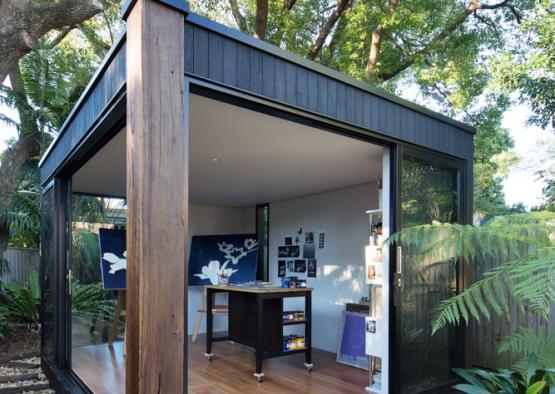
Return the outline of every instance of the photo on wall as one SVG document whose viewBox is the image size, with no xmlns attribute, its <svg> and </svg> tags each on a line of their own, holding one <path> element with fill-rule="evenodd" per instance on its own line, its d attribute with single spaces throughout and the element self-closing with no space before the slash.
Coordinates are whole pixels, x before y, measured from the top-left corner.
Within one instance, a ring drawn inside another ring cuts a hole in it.
<svg viewBox="0 0 555 394">
<path fill-rule="evenodd" d="M 371 246 L 366 246 L 366 251 L 365 249 L 366 255 L 366 262 L 369 264 L 374 263 L 382 263 L 383 261 L 383 253 L 382 246 L 378 246 L 370 245 Z"/>
<path fill-rule="evenodd" d="M 295 272 L 295 261 L 293 260 L 287 260 L 286 264 L 286 268 L 288 272 Z"/>
<path fill-rule="evenodd" d="M 326 234 L 323 232 L 319 232 L 318 235 L 318 249 L 323 250 L 325 250 L 326 242 Z"/>
<path fill-rule="evenodd" d="M 317 275 L 317 260 L 315 259 L 308 259 L 307 262 L 307 276 L 313 278 L 315 278 Z"/>
<path fill-rule="evenodd" d="M 368 318 L 366 320 L 366 332 L 369 333 L 375 334 L 376 332 L 376 320 Z"/>
<path fill-rule="evenodd" d="M 315 245 L 312 243 L 305 243 L 303 246 L 303 258 L 306 259 L 314 259 L 315 257 Z"/>
<path fill-rule="evenodd" d="M 383 280 L 383 264 L 379 263 L 375 264 L 367 264 L 366 270 L 367 276 L 367 283 L 377 283 Z"/>
<path fill-rule="evenodd" d="M 291 237 L 285 237 L 285 244 L 286 246 L 290 246 L 293 245 L 293 238 Z"/>
<path fill-rule="evenodd" d="M 278 277 L 282 277 L 282 278 L 286 276 L 286 261 L 284 260 L 279 260 L 278 263 Z"/>
<path fill-rule="evenodd" d="M 306 264 L 306 260 L 305 260 L 297 259 L 299 260 L 295 260 L 295 272 L 298 273 L 305 273 L 306 271 L 307 266 Z"/>
<path fill-rule="evenodd" d="M 314 242 L 314 232 L 306 232 L 305 235 L 305 243 L 308 244 L 313 244 Z"/>
<path fill-rule="evenodd" d="M 295 257 L 300 257 L 300 246 L 294 245 L 290 245 L 292 246 L 279 246 L 278 249 L 278 257 L 280 258 Z"/>
</svg>

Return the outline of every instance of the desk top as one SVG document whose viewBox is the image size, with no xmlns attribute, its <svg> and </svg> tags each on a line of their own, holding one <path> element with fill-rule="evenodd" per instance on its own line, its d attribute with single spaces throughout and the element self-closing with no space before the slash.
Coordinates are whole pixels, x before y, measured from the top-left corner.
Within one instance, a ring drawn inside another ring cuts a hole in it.
<svg viewBox="0 0 555 394">
<path fill-rule="evenodd" d="M 230 285 L 207 285 L 206 288 L 223 291 L 230 291 L 252 293 L 264 294 L 271 293 L 287 293 L 306 292 L 310 292 L 314 290 L 311 288 L 283 288 L 279 287 L 259 288 L 246 287 Z"/>
</svg>

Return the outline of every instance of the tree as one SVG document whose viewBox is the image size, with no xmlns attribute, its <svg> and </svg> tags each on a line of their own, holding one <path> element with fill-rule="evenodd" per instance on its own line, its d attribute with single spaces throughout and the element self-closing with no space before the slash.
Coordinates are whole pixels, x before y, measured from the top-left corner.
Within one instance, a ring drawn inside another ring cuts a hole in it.
<svg viewBox="0 0 555 394">
<path fill-rule="evenodd" d="M 0 77 L 3 81 L 8 74 L 9 82 L 2 85 L 0 92 L 0 102 L 17 110 L 19 120 L 11 119 L 4 114 L 0 114 L 0 121 L 17 128 L 17 137 L 2 154 L 0 170 L 0 257 L 7 247 L 9 238 L 18 228 L 13 221 L 18 188 L 21 184 L 21 174 L 25 166 L 33 167 L 38 180 L 38 158 L 43 153 L 89 80 L 97 65 L 113 42 L 115 32 L 121 25 L 118 18 L 119 1 L 86 1 L 64 0 L 55 1 L 13 0 L 0 0 L 2 34 L 0 36 Z"/>
<path fill-rule="evenodd" d="M 477 194 L 474 206 L 478 212 L 499 213 L 503 208 L 502 179 L 497 155 L 507 152 L 512 143 L 507 132 L 500 127 L 502 116 L 509 103 L 506 92 L 492 91 L 490 64 L 499 54 L 514 49 L 505 38 L 515 32 L 533 7 L 532 0 L 467 1 L 453 0 L 442 1 L 430 0 L 251 0 L 203 1 L 195 0 L 190 3 L 194 10 L 268 42 L 395 93 L 401 94 L 407 87 L 416 86 L 428 106 L 432 99 L 446 115 L 453 116 L 477 127 L 475 165 Z"/>
<path fill-rule="evenodd" d="M 523 37 L 527 38 L 526 44 L 527 51 L 512 51 L 501 56 L 494 64 L 494 75 L 498 86 L 509 92 L 515 91 L 519 92 L 519 101 L 528 104 L 534 113 L 529 120 L 532 124 L 555 131 L 555 0 L 541 0 L 533 11 L 534 18 L 524 22 L 520 27 Z"/>
<path fill-rule="evenodd" d="M 91 18 L 103 10 L 103 2 L 99 0 L 60 0 L 56 1 L 22 0 L 0 0 L 0 24 L 1 28 L 0 43 L 0 82 L 4 80 L 14 69 L 21 58 L 37 46 L 39 38 L 52 30 L 59 29 L 58 36 L 54 41 L 61 40 L 69 30 Z"/>
</svg>

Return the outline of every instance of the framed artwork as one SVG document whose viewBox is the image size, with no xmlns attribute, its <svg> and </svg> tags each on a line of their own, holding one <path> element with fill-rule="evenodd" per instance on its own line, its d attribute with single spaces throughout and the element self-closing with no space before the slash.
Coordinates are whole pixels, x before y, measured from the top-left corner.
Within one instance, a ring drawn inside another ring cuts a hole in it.
<svg viewBox="0 0 555 394">
<path fill-rule="evenodd" d="M 104 229 L 99 229 L 99 239 L 101 262 L 101 271 L 103 287 L 106 290 L 122 290 L 126 288 L 127 255 L 126 252 L 126 230 Z"/>
<path fill-rule="evenodd" d="M 235 234 L 233 235 L 221 235 L 193 236 L 190 249 L 188 278 L 189 282 L 189 286 L 199 286 L 211 284 L 217 285 L 219 280 L 218 277 L 222 273 L 230 279 L 228 283 L 233 284 L 243 283 L 256 280 L 257 262 L 257 242 L 256 234 Z"/>
</svg>

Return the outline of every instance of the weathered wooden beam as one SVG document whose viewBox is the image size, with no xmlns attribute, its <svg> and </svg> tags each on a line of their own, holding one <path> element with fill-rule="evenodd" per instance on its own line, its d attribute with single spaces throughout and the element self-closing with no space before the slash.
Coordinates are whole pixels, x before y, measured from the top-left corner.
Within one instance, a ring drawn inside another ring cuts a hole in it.
<svg viewBox="0 0 555 394">
<path fill-rule="evenodd" d="M 126 393 L 185 393 L 187 389 L 186 368 L 186 272 L 185 253 L 188 219 L 188 132 L 185 124 L 184 79 L 184 12 L 156 0 L 136 0 L 127 11 L 127 199 L 128 208 L 127 229 L 127 250 L 128 258 L 127 281 L 126 360 Z"/>
</svg>

